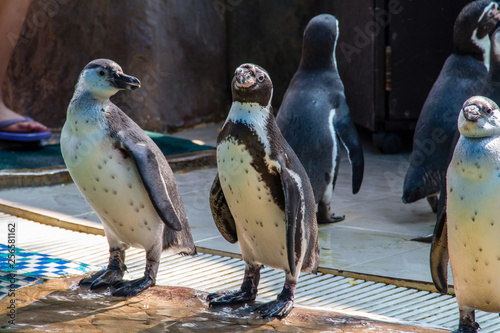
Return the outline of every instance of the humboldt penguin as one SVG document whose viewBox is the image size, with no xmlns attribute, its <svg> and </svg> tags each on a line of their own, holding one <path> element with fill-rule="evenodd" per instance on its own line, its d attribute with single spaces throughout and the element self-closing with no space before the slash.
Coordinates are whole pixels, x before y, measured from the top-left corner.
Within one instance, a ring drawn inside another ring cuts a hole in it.
<svg viewBox="0 0 500 333">
<path fill-rule="evenodd" d="M 434 283 L 440 292 L 447 293 L 447 278 L 448 260 L 451 264 L 455 292 L 460 314 L 459 328 L 453 332 L 462 333 L 476 332 L 479 326 L 475 321 L 475 309 L 491 312 L 500 312 L 500 247 L 497 242 L 500 237 L 500 202 L 497 198 L 500 191 L 500 108 L 491 100 L 481 96 L 473 96 L 465 102 L 458 118 L 458 128 L 460 135 L 447 171 L 446 193 L 447 197 L 446 208 L 446 218 L 437 223 L 431 250 L 431 271 Z"/>
<path fill-rule="evenodd" d="M 234 244 L 238 240 L 245 267 L 245 273 L 241 289 L 235 292 L 210 294 L 207 298 L 211 306 L 255 301 L 260 275 L 260 271 L 263 265 L 284 271 L 286 275 L 286 279 L 283 290 L 274 301 L 261 305 L 257 309 L 264 318 L 274 317 L 283 318 L 292 310 L 295 291 L 300 272 L 316 272 L 319 262 L 319 251 L 314 196 L 307 174 L 294 152 L 283 137 L 277 125 L 272 112 L 271 103 L 273 87 L 270 77 L 264 69 L 254 64 L 244 64 L 236 69 L 231 85 L 233 99 L 229 114 L 217 140 L 217 166 L 218 172 L 210 192 L 210 205 L 215 223 L 224 238 Z"/>
<path fill-rule="evenodd" d="M 335 54 L 335 48 L 338 36 L 338 21 L 334 16 L 327 14 L 315 16 L 308 24 L 304 33 L 302 51 L 302 58 L 298 69 L 293 77 L 285 94 L 276 119 L 283 136 L 294 150 L 304 167 L 309 177 L 318 207 L 317 218 L 318 224 L 342 221 L 345 216 L 334 216 L 330 211 L 331 200 L 339 169 L 341 152 L 339 141 L 343 143 L 347 151 L 349 159 L 352 165 L 352 191 L 355 195 L 359 190 L 363 179 L 364 165 L 363 151 L 359 140 L 357 131 L 351 119 L 344 92 L 344 87 L 337 70 Z"/>
<path fill-rule="evenodd" d="M 453 149 L 453 139 L 457 130 L 457 124 L 458 112 L 465 101 L 476 93 L 477 89 L 483 85 L 488 73 L 489 60 L 491 47 L 489 34 L 499 20 L 498 5 L 490 0 L 481 0 L 470 3 L 463 8 L 455 22 L 453 34 L 453 40 L 454 48 L 453 52 L 447 59 L 425 102 L 416 126 L 413 143 L 413 151 L 411 155 L 409 168 L 405 176 L 402 199 L 403 203 L 411 203 L 426 197 L 435 213 L 437 210 L 437 196 L 440 192 L 441 179 L 445 177 L 450 153 Z"/>
<path fill-rule="evenodd" d="M 121 67 L 113 61 L 105 59 L 97 59 L 86 65 L 80 75 L 72 98 L 67 110 L 67 118 L 61 133 L 61 151 L 68 170 L 77 187 L 101 220 L 109 246 L 110 257 L 107 268 L 80 281 L 80 285 L 90 285 L 91 290 L 111 286 L 115 288 L 112 295 L 117 296 L 134 296 L 155 284 L 161 253 L 165 251 L 193 255 L 196 251 L 182 202 L 172 170 L 161 151 L 136 123 L 108 99 L 120 90 L 134 90 L 140 87 L 139 79 L 124 73 Z M 146 265 L 144 277 L 131 281 L 121 280 L 126 269 L 125 260 L 125 250 L 131 246 L 146 249 Z"/>
</svg>

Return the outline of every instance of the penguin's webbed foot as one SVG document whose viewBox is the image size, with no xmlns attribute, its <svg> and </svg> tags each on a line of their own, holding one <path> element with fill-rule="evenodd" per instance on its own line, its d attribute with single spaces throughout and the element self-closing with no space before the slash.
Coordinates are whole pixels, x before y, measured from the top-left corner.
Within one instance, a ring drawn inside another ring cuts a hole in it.
<svg viewBox="0 0 500 333">
<path fill-rule="evenodd" d="M 317 219 L 317 223 L 320 224 L 327 224 L 340 222 L 345 220 L 345 215 L 341 215 L 337 216 L 333 214 L 329 215 L 330 216 L 325 215 L 321 216 L 318 213 Z"/>
<path fill-rule="evenodd" d="M 475 310 L 472 308 L 464 307 L 463 308 L 459 302 L 459 307 L 460 317 L 458 329 L 453 331 L 452 333 L 477 333 L 479 328 L 480 328 L 479 324 L 475 321 Z"/>
<path fill-rule="evenodd" d="M 242 303 L 249 302 L 253 302 L 256 297 L 256 292 L 250 291 L 239 290 L 232 292 L 224 292 L 214 293 L 207 295 L 207 300 L 209 303 L 209 307 L 217 306 L 221 306 L 225 305 Z"/>
<path fill-rule="evenodd" d="M 264 318 L 276 318 L 281 319 L 285 317 L 289 314 L 293 307 L 294 303 L 294 299 L 296 284 L 296 278 L 289 273 L 287 273 L 287 280 L 282 291 L 278 296 L 276 300 L 271 302 L 265 303 L 257 307 L 255 310 L 260 312 L 261 316 Z"/>
<path fill-rule="evenodd" d="M 473 322 L 472 325 L 466 324 L 460 324 L 457 330 L 452 331 L 451 333 L 477 333 L 479 328 L 480 328 L 479 324 L 477 322 Z"/>
<path fill-rule="evenodd" d="M 330 206 L 322 202 L 318 203 L 317 222 L 319 224 L 327 224 L 339 222 L 343 221 L 345 219 L 345 215 L 341 215 L 337 216 L 335 214 L 331 213 L 330 212 Z"/>
<path fill-rule="evenodd" d="M 126 297 L 138 295 L 145 290 L 155 285 L 155 280 L 149 276 L 145 276 L 136 280 L 126 281 L 121 281 L 113 286 L 118 289 L 112 292 L 112 296 L 116 296 L 118 297 L 122 296 Z"/>
<path fill-rule="evenodd" d="M 278 299 L 274 301 L 262 304 L 263 305 L 258 306 L 255 310 L 260 312 L 262 318 L 276 318 L 281 319 L 287 316 L 290 312 L 293 307 L 294 302 L 293 299 L 285 298 L 278 297 Z"/>
<path fill-rule="evenodd" d="M 79 283 L 79 285 L 90 285 L 90 290 L 95 290 L 100 288 L 105 287 L 111 286 L 121 281 L 123 277 L 124 273 L 127 269 L 124 263 L 125 254 L 125 250 L 123 249 L 110 248 L 110 253 L 109 262 L 107 268 L 98 272 L 87 278 L 82 279 Z"/>
<path fill-rule="evenodd" d="M 421 236 L 411 239 L 411 241 L 415 241 L 425 243 L 432 243 L 433 238 L 433 234 L 428 234 L 430 235 Z"/>
<path fill-rule="evenodd" d="M 90 290 L 94 290 L 113 285 L 121 281 L 125 272 L 121 270 L 111 269 L 106 269 L 98 272 L 94 274 L 89 277 L 80 280 L 79 285 L 83 286 L 90 285 Z"/>
<path fill-rule="evenodd" d="M 345 215 L 341 215 L 337 216 L 335 214 L 331 214 L 330 217 L 330 223 L 334 223 L 343 221 L 344 219 L 345 221 Z"/>
</svg>

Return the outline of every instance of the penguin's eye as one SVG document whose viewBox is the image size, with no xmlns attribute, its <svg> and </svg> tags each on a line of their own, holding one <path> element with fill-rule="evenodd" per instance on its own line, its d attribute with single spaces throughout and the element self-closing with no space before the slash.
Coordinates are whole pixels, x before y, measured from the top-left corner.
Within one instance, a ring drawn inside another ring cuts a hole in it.
<svg viewBox="0 0 500 333">
<path fill-rule="evenodd" d="M 102 69 L 100 72 L 99 70 L 99 75 L 102 76 L 106 75 L 105 74 L 105 73 Z"/>
<path fill-rule="evenodd" d="M 259 75 L 257 79 L 258 79 L 259 82 L 263 82 L 264 80 L 264 75 Z"/>
<path fill-rule="evenodd" d="M 485 110 L 485 112 L 488 116 L 489 115 L 492 113 L 492 110 L 488 108 L 488 109 Z"/>
</svg>

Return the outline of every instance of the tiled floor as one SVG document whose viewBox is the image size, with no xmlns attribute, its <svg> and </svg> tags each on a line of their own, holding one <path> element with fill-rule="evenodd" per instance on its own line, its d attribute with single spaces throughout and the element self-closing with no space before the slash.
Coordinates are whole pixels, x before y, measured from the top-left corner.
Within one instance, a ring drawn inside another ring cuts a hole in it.
<svg viewBox="0 0 500 333">
<path fill-rule="evenodd" d="M 9 262 L 8 257 L 11 253 L 5 244 L 0 244 L 0 271 L 2 272 L 38 278 L 48 278 L 76 274 L 83 274 L 97 269 L 88 265 L 88 264 L 65 260 L 45 254 L 30 252 L 16 247 L 13 255 L 15 259 Z"/>
<path fill-rule="evenodd" d="M 346 214 L 346 220 L 336 224 L 320 226 L 321 266 L 364 273 L 430 282 L 429 259 L 429 245 L 410 241 L 411 238 L 432 233 L 435 217 L 425 201 L 405 206 L 400 199 L 404 175 L 408 164 L 409 154 L 389 155 L 382 155 L 369 145 L 365 145 L 365 176 L 360 192 L 356 195 L 352 195 L 350 165 L 345 157 L 342 161 L 332 203 L 336 214 Z M 216 169 L 204 169 L 196 171 L 176 173 L 176 177 L 197 246 L 239 253 L 239 247 L 228 243 L 221 237 L 214 224 L 209 210 L 208 193 L 214 177 L 216 173 Z M 0 191 L 0 198 L 32 206 L 52 210 L 87 220 L 98 221 L 97 217 L 92 211 L 74 185 L 70 184 L 46 187 L 4 190 Z M 175 136 L 200 140 L 209 145 L 215 145 L 215 140 L 219 126 L 217 124 L 181 132 Z"/>
<path fill-rule="evenodd" d="M 0 270 L 0 300 L 12 294 L 16 289 L 27 286 L 36 284 L 36 283 L 45 281 L 32 276 L 22 275 L 7 272 Z"/>
</svg>

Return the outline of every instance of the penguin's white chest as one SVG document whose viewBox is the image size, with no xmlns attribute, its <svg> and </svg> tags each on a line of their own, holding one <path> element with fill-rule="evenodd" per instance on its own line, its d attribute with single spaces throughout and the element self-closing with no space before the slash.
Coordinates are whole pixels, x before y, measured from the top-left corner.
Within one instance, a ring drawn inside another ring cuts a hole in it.
<svg viewBox="0 0 500 333">
<path fill-rule="evenodd" d="M 500 248 L 500 196 L 500 170 L 488 159 L 464 157 L 458 150 L 449 166 L 447 177 L 447 203 L 448 245 L 455 290 L 459 306 L 464 306 L 491 312 L 500 312 Z M 498 159 L 495 163 L 500 167 Z"/>
<path fill-rule="evenodd" d="M 289 272 L 288 258 L 286 247 L 286 219 L 284 211 L 276 204 L 267 185 L 262 179 L 262 175 L 258 173 L 252 165 L 252 157 L 245 146 L 230 138 L 219 143 L 217 149 L 217 160 L 220 182 L 227 202 L 235 221 L 240 248 L 244 260 L 251 263 L 257 263 Z"/>
<path fill-rule="evenodd" d="M 107 135 L 106 129 L 97 127 L 100 125 L 88 126 L 80 125 L 70 118 L 66 123 L 61 134 L 61 148 L 64 160 L 75 183 L 90 205 L 103 222 L 105 232 L 111 247 L 125 245 L 143 248 L 147 250 L 160 241 L 163 229 L 163 223 L 153 207 L 138 171 L 131 157 L 124 154 L 113 146 L 111 140 Z M 68 121 L 73 121 L 73 126 L 68 125 Z"/>
</svg>

